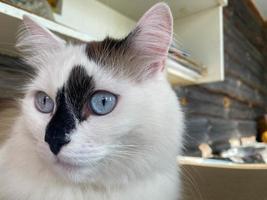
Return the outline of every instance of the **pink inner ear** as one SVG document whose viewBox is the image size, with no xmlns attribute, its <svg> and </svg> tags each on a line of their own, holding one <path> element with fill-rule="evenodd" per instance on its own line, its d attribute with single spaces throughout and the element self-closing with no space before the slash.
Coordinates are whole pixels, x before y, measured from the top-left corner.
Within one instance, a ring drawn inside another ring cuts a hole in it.
<svg viewBox="0 0 267 200">
<path fill-rule="evenodd" d="M 166 4 L 162 3 L 158 3 L 146 12 L 137 24 L 138 33 L 134 39 L 135 48 L 140 51 L 142 55 L 150 58 L 152 63 L 158 63 L 157 62 L 161 63 L 156 65 L 161 69 L 163 64 L 162 61 L 165 60 L 168 52 L 169 46 L 172 40 L 172 26 L 173 22 L 171 13 L 169 8 Z M 155 64 L 149 66 L 153 66 L 155 69 Z"/>
<path fill-rule="evenodd" d="M 155 62 L 149 65 L 150 73 L 152 73 L 152 74 L 158 71 L 159 71 L 163 72 L 164 70 L 165 64 L 165 60 L 161 60 L 163 61 Z"/>
</svg>

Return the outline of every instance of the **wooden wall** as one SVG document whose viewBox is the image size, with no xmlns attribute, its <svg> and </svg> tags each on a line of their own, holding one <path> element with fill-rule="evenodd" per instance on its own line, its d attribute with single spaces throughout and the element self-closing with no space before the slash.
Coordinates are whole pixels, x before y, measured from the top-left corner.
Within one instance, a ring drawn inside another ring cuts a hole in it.
<svg viewBox="0 0 267 200">
<path fill-rule="evenodd" d="M 227 147 L 229 138 L 239 138 L 242 136 L 250 136 L 256 134 L 256 119 L 267 111 L 267 77 L 266 62 L 264 54 L 265 43 L 263 26 L 261 22 L 245 1 L 229 0 L 229 5 L 224 10 L 224 24 L 225 68 L 225 81 L 216 83 L 206 84 L 200 86 L 174 87 L 181 100 L 187 120 L 187 129 L 185 151 L 186 154 L 191 154 L 197 151 L 197 148 L 200 143 L 208 143 L 212 145 L 214 149 L 221 149 Z"/>
</svg>

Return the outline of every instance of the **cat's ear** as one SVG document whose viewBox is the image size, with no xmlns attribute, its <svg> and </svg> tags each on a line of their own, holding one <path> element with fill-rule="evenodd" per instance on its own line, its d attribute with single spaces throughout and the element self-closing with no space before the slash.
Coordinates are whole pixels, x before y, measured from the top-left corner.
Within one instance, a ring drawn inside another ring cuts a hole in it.
<svg viewBox="0 0 267 200">
<path fill-rule="evenodd" d="M 19 32 L 17 39 L 16 47 L 22 54 L 29 55 L 35 55 L 44 51 L 51 49 L 56 49 L 61 48 L 65 46 L 65 41 L 61 39 L 50 31 L 39 24 L 29 17 L 25 15 L 23 17 L 23 23 L 20 31 Z"/>
<path fill-rule="evenodd" d="M 158 71 L 162 71 L 164 67 L 166 58 L 167 58 L 168 50 L 172 40 L 173 24 L 173 20 L 171 12 L 169 7 L 164 3 L 158 3 L 148 10 L 141 18 L 137 24 L 135 28 L 130 34 L 129 36 L 132 35 L 131 41 L 132 39 L 131 45 L 138 54 L 146 60 L 148 69 L 145 70 L 147 71 L 153 72 Z"/>
</svg>

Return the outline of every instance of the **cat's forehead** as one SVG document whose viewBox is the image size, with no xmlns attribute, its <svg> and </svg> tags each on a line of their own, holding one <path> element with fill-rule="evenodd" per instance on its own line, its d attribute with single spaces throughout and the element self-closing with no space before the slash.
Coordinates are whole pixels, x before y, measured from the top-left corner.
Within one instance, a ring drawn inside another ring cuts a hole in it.
<svg viewBox="0 0 267 200">
<path fill-rule="evenodd" d="M 96 45 L 93 43 L 81 44 L 83 45 L 68 46 L 63 50 L 52 55 L 51 55 L 49 60 L 42 65 L 46 65 L 39 71 L 38 77 L 35 83 L 37 87 L 41 90 L 47 91 L 52 94 L 56 93 L 58 89 L 71 82 L 73 83 L 77 82 L 82 81 L 86 82 L 85 77 L 87 79 L 91 79 L 90 84 L 92 84 L 94 88 L 99 89 L 116 90 L 121 84 L 122 88 L 128 80 L 122 79 L 114 74 L 114 68 L 113 70 L 107 66 L 107 62 L 105 66 L 104 59 L 105 56 L 108 62 L 107 56 L 103 54 L 99 53 L 97 57 L 93 58 L 89 55 L 88 48 L 92 45 Z M 95 49 L 95 53 L 99 50 L 99 47 Z M 79 90 L 79 86 L 74 89 Z M 117 66 L 118 70 L 121 66 Z M 100 58 L 102 60 L 100 63 Z"/>
</svg>

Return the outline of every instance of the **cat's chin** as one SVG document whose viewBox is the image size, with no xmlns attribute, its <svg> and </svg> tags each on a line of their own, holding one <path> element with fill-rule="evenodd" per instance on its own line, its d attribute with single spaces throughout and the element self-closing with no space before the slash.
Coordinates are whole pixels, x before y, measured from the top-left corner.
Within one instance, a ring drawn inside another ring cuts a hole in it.
<svg viewBox="0 0 267 200">
<path fill-rule="evenodd" d="M 49 149 L 45 143 L 39 143 L 38 148 L 38 156 L 44 165 L 44 168 L 49 171 L 52 172 L 52 175 L 59 178 L 59 179 L 67 181 L 67 182 L 82 183 L 94 182 L 95 178 L 95 175 L 98 170 L 97 166 L 101 160 L 97 162 L 89 162 L 85 163 L 83 162 L 81 163 L 77 161 L 77 159 L 66 158 L 62 153 L 56 156 L 51 153 Z"/>
<path fill-rule="evenodd" d="M 92 182 L 94 178 L 93 179 L 94 170 L 92 169 L 87 165 L 82 165 L 78 163 L 72 162 L 67 162 L 63 160 L 57 159 L 56 160 L 53 164 L 53 171 L 62 179 L 66 181 L 80 184 L 81 183 L 87 183 Z"/>
<path fill-rule="evenodd" d="M 59 159 L 56 159 L 55 163 L 56 167 L 60 168 L 67 171 L 73 171 L 77 170 L 78 171 L 83 169 L 84 168 L 86 167 L 81 165 L 80 165 L 76 163 L 74 163 L 63 161 Z"/>
</svg>

